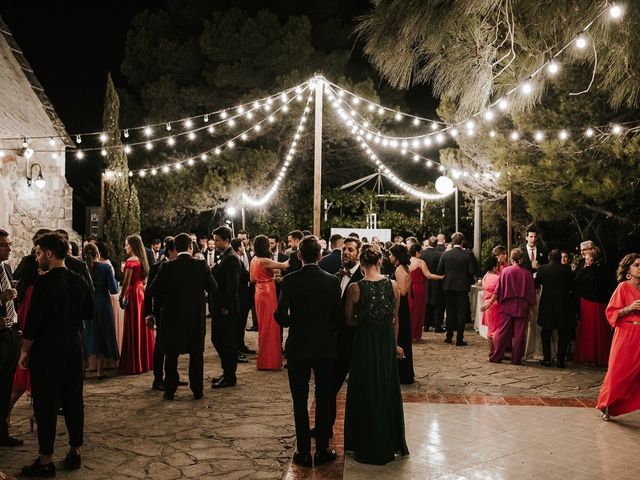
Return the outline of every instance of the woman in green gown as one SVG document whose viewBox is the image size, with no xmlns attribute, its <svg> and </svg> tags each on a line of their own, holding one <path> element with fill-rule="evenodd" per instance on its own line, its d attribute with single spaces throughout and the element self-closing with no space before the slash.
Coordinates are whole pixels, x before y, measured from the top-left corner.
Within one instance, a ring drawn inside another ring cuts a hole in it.
<svg viewBox="0 0 640 480">
<path fill-rule="evenodd" d="M 405 438 L 402 400 L 396 359 L 404 357 L 404 351 L 397 345 L 399 294 L 397 283 L 379 273 L 383 254 L 376 245 L 363 245 L 360 256 L 360 263 L 364 273 L 364 279 L 351 285 L 347 291 L 346 314 L 348 324 L 356 327 L 348 384 L 345 414 L 344 445 L 346 451 L 353 452 L 358 462 L 381 465 L 394 460 L 396 452 L 402 455 L 408 454 Z"/>
</svg>

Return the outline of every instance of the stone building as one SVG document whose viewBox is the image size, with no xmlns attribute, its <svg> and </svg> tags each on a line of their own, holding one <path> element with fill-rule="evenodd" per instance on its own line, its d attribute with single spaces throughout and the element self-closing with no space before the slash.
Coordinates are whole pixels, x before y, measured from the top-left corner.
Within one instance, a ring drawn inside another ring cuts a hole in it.
<svg viewBox="0 0 640 480">
<path fill-rule="evenodd" d="M 38 228 L 62 228 L 72 233 L 72 189 L 65 179 L 65 148 L 74 146 L 72 141 L 33 71 L 5 23 L 0 16 L 0 228 L 7 230 L 12 237 L 14 245 L 11 262 L 14 266 L 24 254 L 30 252 L 32 245 L 31 238 Z M 36 182 L 40 171 L 45 182 Z M 23 139 L 28 141 L 28 152 Z M 27 177 L 32 178 L 30 187 Z"/>
</svg>

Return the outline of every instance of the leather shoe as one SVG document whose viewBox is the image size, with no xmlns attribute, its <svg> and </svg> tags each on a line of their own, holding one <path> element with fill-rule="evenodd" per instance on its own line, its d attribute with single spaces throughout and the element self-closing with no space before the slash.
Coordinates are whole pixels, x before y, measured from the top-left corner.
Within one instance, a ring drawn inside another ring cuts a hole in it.
<svg viewBox="0 0 640 480">
<path fill-rule="evenodd" d="M 455 346 L 468 346 L 468 343 L 464 341 L 459 341 L 461 342 L 456 342 Z"/>
<path fill-rule="evenodd" d="M 218 377 L 212 377 L 211 383 L 214 384 L 220 381 L 223 377 L 224 376 L 220 376 Z"/>
<path fill-rule="evenodd" d="M 252 332 L 256 332 L 258 331 L 258 327 L 256 326 L 253 326 L 246 328 L 246 331 Z"/>
<path fill-rule="evenodd" d="M 446 331 L 440 327 L 436 327 L 434 331 L 436 333 L 443 333 Z"/>
<path fill-rule="evenodd" d="M 445 338 L 444 342 L 450 344 L 454 343 L 453 342 L 452 339 Z"/>
<path fill-rule="evenodd" d="M 165 391 L 163 395 L 163 399 L 169 401 L 173 401 L 175 398 L 175 393 L 171 392 Z"/>
<path fill-rule="evenodd" d="M 152 389 L 155 390 L 160 391 L 164 391 L 165 389 L 165 385 L 164 381 L 160 380 L 154 380 L 152 384 Z"/>
<path fill-rule="evenodd" d="M 27 466 L 23 467 L 20 476 L 25 477 L 39 477 L 48 478 L 55 477 L 56 471 L 55 464 L 52 462 L 48 464 L 44 465 L 40 463 L 40 458 L 37 458 L 32 465 Z"/>
<path fill-rule="evenodd" d="M 0 446 L 7 447 L 16 447 L 24 445 L 24 441 L 20 439 L 14 438 L 16 437 L 7 436 L 7 437 L 0 439 Z"/>
<path fill-rule="evenodd" d="M 296 451 L 293 455 L 293 463 L 300 466 L 308 468 L 312 467 L 312 458 L 310 454 L 306 453 L 304 454 Z"/>
<path fill-rule="evenodd" d="M 187 386 L 188 384 L 188 382 L 182 381 L 179 380 L 177 384 L 179 386 Z"/>
<path fill-rule="evenodd" d="M 314 463 L 316 466 L 328 463 L 334 461 L 336 458 L 336 453 L 334 449 L 316 452 L 314 456 Z"/>
<path fill-rule="evenodd" d="M 76 470 L 81 468 L 81 455 L 75 452 L 69 451 L 66 455 L 64 459 L 64 466 L 65 470 Z"/>
<path fill-rule="evenodd" d="M 247 358 L 244 354 L 238 354 L 237 359 L 237 363 L 247 363 L 249 362 Z"/>
<path fill-rule="evenodd" d="M 203 398 L 203 392 L 201 391 L 197 391 L 199 392 L 194 392 L 193 397 L 194 400 L 199 400 Z"/>
<path fill-rule="evenodd" d="M 540 365 L 544 367 L 551 367 L 551 361 L 549 360 L 542 360 L 541 362 L 540 360 Z"/>
<path fill-rule="evenodd" d="M 223 376 L 222 378 L 213 384 L 212 383 L 212 388 L 216 389 L 219 388 L 231 387 L 236 385 L 236 382 L 228 382 Z"/>
</svg>

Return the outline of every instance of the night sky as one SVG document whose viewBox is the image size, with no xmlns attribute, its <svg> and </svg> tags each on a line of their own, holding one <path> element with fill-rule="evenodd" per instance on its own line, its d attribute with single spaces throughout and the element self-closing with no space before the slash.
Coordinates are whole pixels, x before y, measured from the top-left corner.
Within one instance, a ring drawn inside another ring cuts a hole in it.
<svg viewBox="0 0 640 480">
<path fill-rule="evenodd" d="M 127 80 L 120 72 L 127 32 L 135 15 L 146 9 L 156 10 L 162 8 L 165 2 L 148 0 L 107 2 L 53 2 L 13 1 L 0 3 L 0 13 L 31 65 L 69 133 L 101 130 L 105 83 L 108 72 L 112 73 L 117 88 L 127 87 Z M 98 177 L 94 165 L 87 162 L 81 164 L 67 156 L 67 179 L 75 191 L 74 206 L 74 226 L 83 230 L 84 216 L 82 207 L 98 203 L 94 189 L 85 190 L 82 186 Z M 268 7 L 280 16 L 304 13 L 305 3 L 282 0 L 253 2 L 246 0 L 237 2 L 218 1 L 218 5 L 235 5 L 253 10 Z M 433 115 L 437 103 L 432 97 L 428 88 L 413 88 L 404 98 L 414 114 Z M 344 14 L 355 17 L 364 13 L 370 8 L 369 0 L 345 0 L 340 4 L 345 10 Z M 355 70 L 368 67 L 359 45 L 354 45 L 352 63 Z"/>
</svg>

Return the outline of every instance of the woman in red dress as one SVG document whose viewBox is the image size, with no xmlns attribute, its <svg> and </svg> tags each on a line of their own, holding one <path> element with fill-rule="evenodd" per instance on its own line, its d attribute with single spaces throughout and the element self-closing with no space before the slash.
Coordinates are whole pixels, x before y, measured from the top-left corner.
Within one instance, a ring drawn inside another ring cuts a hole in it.
<svg viewBox="0 0 640 480">
<path fill-rule="evenodd" d="M 606 309 L 606 317 L 608 321 L 615 330 L 608 366 L 608 370 L 599 394 L 597 407 L 601 410 L 603 420 L 608 421 L 611 416 L 617 416 L 640 409 L 640 254 L 634 253 L 625 256 L 618 265 L 617 278 L 620 283 L 613 294 Z"/>
<path fill-rule="evenodd" d="M 607 321 L 605 314 L 605 309 L 613 289 L 612 280 L 605 266 L 599 263 L 598 249 L 586 251 L 584 267 L 577 272 L 575 278 L 576 290 L 580 297 L 579 312 L 579 318 L 576 333 L 576 341 L 574 361 L 578 363 L 589 363 L 598 366 L 607 366 L 613 335 L 611 327 Z"/>
<path fill-rule="evenodd" d="M 254 240 L 254 256 L 250 265 L 250 281 L 255 284 L 255 294 L 254 298 L 256 315 L 258 319 L 258 347 L 257 370 L 276 370 L 282 368 L 283 362 L 280 328 L 273 317 L 277 307 L 276 288 L 274 280 L 274 270 L 283 270 L 289 268 L 289 261 L 282 263 L 271 260 L 271 254 L 269 246 L 269 239 L 263 235 L 259 235 Z"/>
<path fill-rule="evenodd" d="M 124 277 L 120 297 L 120 303 L 125 310 L 124 319 L 124 326 L 120 367 L 120 371 L 125 374 L 138 374 L 153 369 L 154 341 L 154 331 L 148 327 L 144 318 L 143 308 L 144 300 L 144 283 L 147 277 L 149 268 L 144 247 L 139 235 L 130 235 L 125 242 L 125 251 L 129 257 L 124 266 Z"/>
<path fill-rule="evenodd" d="M 409 297 L 409 305 L 411 321 L 411 335 L 413 342 L 420 342 L 424 328 L 427 289 L 426 284 L 426 279 L 435 280 L 440 280 L 444 277 L 432 274 L 424 261 L 420 258 L 422 249 L 420 244 L 414 243 L 409 247 L 410 257 L 409 273 L 411 277 L 411 289 Z"/>
<path fill-rule="evenodd" d="M 487 337 L 489 348 L 489 356 L 493 355 L 494 349 L 494 336 L 499 323 L 499 304 L 497 301 L 497 296 L 495 292 L 499 281 L 499 273 L 501 266 L 500 262 L 496 256 L 490 256 L 485 262 L 484 267 L 486 273 L 482 280 L 482 284 L 484 292 L 484 302 L 481 310 L 483 313 L 482 324 L 487 326 Z"/>
</svg>

